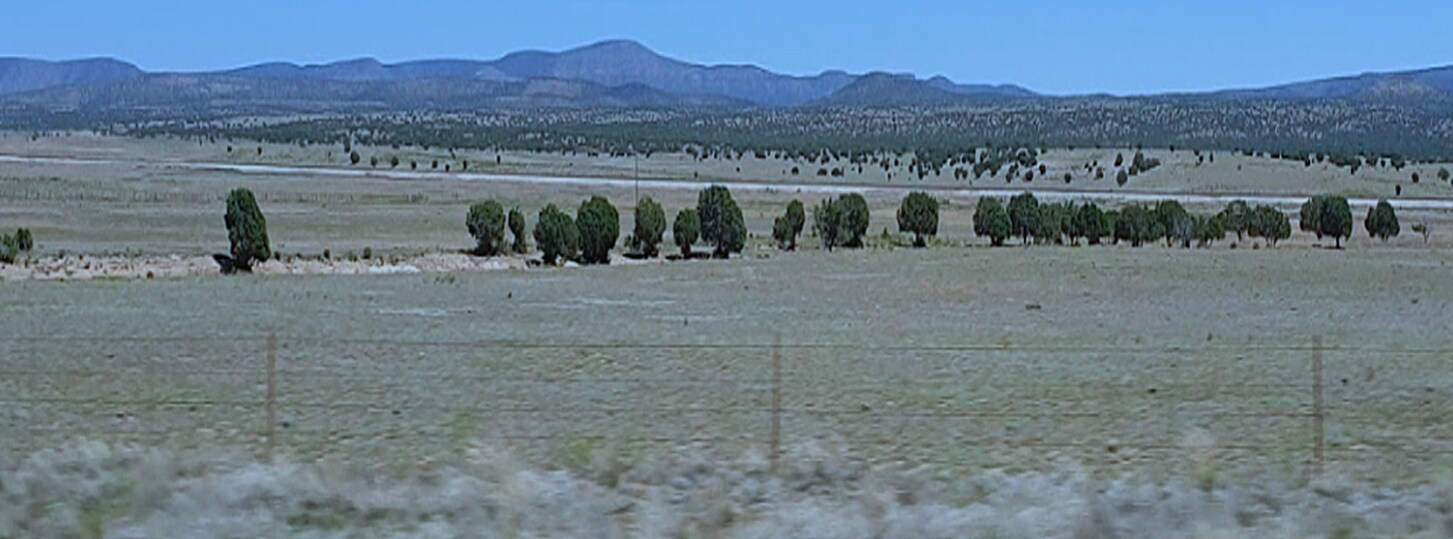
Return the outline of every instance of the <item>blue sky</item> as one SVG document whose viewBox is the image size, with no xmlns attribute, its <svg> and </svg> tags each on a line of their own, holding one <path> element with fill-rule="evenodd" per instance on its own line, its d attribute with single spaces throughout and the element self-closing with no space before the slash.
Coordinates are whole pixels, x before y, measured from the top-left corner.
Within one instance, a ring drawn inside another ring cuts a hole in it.
<svg viewBox="0 0 1453 539">
<path fill-rule="evenodd" d="M 865 1 L 523 0 L 519 1 L 213 0 L 15 0 L 0 10 L 0 55 L 55 59 L 112 55 L 151 70 L 202 70 L 273 60 L 317 62 L 365 56 L 391 61 L 436 57 L 491 58 L 525 48 L 558 50 L 609 38 L 633 38 L 665 54 L 702 63 L 751 63 L 793 74 L 812 74 L 826 69 L 908 71 L 924 76 L 942 74 L 961 82 L 1015 83 L 1048 93 L 1135 93 L 1251 86 L 1337 75 L 1453 64 L 1453 3 L 1448 0 L 1318 1 L 1173 0 Z"/>
</svg>

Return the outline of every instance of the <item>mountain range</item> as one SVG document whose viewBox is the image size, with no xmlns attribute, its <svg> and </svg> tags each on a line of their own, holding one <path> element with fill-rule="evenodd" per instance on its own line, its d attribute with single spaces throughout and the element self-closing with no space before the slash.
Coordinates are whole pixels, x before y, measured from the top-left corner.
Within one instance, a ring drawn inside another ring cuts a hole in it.
<svg viewBox="0 0 1453 539">
<path fill-rule="evenodd" d="M 0 108 L 99 111 L 173 109 L 202 110 L 323 110 L 347 108 L 627 107 L 869 107 L 928 106 L 1091 97 L 1042 95 L 1015 85 L 961 84 L 940 76 L 924 79 L 910 74 L 825 72 L 812 76 L 781 75 L 753 65 L 702 65 L 665 57 L 634 41 L 610 40 L 560 52 L 521 51 L 493 60 L 426 60 L 387 64 L 368 58 L 316 65 L 274 62 L 221 71 L 181 73 L 148 72 L 120 60 L 101 58 L 56 62 L 19 58 L 0 58 Z M 1140 98 L 1247 100 L 1310 100 L 1329 99 L 1443 103 L 1453 101 L 1453 66 L 1415 71 L 1367 74 L 1268 87 L 1200 93 L 1133 96 Z"/>
</svg>

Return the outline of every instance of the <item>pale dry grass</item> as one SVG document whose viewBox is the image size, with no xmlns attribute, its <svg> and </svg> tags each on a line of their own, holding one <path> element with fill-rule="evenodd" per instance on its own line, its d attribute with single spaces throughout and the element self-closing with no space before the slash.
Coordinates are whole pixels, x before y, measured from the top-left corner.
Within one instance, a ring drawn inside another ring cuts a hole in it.
<svg viewBox="0 0 1453 539">
<path fill-rule="evenodd" d="M 1013 475 L 990 471 L 968 476 L 943 475 L 924 468 L 902 471 L 856 468 L 829 448 L 801 445 L 786 455 L 781 473 L 772 474 L 765 458 L 752 454 L 728 461 L 711 461 L 684 450 L 633 468 L 600 453 L 572 471 L 525 468 L 506 453 L 478 447 L 465 450 L 449 462 L 401 469 L 321 462 L 261 462 L 225 452 L 169 452 L 82 442 L 62 449 L 43 451 L 0 466 L 0 537 L 114 537 L 118 538 L 215 537 L 516 537 L 931 538 L 1396 537 L 1436 538 L 1453 536 L 1453 490 L 1447 482 L 1402 489 L 1374 487 L 1327 478 L 1296 485 L 1264 483 L 1216 484 L 1187 477 L 1158 482 L 1137 479 L 1101 480 L 1073 473 Z"/>
</svg>

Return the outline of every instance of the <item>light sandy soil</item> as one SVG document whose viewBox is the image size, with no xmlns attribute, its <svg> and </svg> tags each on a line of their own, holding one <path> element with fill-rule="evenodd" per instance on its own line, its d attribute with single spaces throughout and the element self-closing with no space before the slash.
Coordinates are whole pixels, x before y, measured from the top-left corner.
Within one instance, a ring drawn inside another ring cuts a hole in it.
<svg viewBox="0 0 1453 539">
<path fill-rule="evenodd" d="M 210 256 L 98 256 L 68 255 L 70 256 L 28 259 L 14 265 L 0 264 L 0 280 L 77 281 L 96 279 L 142 279 L 187 277 L 219 274 L 219 267 Z M 395 256 L 387 260 L 341 260 L 301 259 L 273 260 L 256 265 L 253 272 L 258 275 L 336 275 L 434 273 L 521 270 L 527 267 L 527 258 L 515 256 L 483 258 L 454 253 L 435 253 L 403 258 Z"/>
</svg>

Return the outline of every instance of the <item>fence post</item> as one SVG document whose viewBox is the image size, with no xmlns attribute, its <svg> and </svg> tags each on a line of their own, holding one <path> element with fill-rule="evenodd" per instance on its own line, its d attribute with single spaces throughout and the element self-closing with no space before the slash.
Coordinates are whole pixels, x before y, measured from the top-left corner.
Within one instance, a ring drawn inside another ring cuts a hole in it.
<svg viewBox="0 0 1453 539">
<path fill-rule="evenodd" d="M 781 453 L 781 424 L 782 402 L 781 342 L 780 334 L 774 337 L 772 352 L 772 397 L 770 445 L 770 466 L 773 474 L 778 473 Z"/>
<path fill-rule="evenodd" d="M 1313 463 L 1313 476 L 1321 476 L 1324 466 L 1324 394 L 1323 341 L 1320 334 L 1312 337 L 1313 389 L 1313 430 L 1314 440 Z"/>
<path fill-rule="evenodd" d="M 265 395 L 266 425 L 266 438 L 265 455 L 268 460 L 272 459 L 274 447 L 276 416 L 276 359 L 277 339 L 275 331 L 270 331 L 267 339 L 266 362 L 266 391 Z"/>
</svg>

